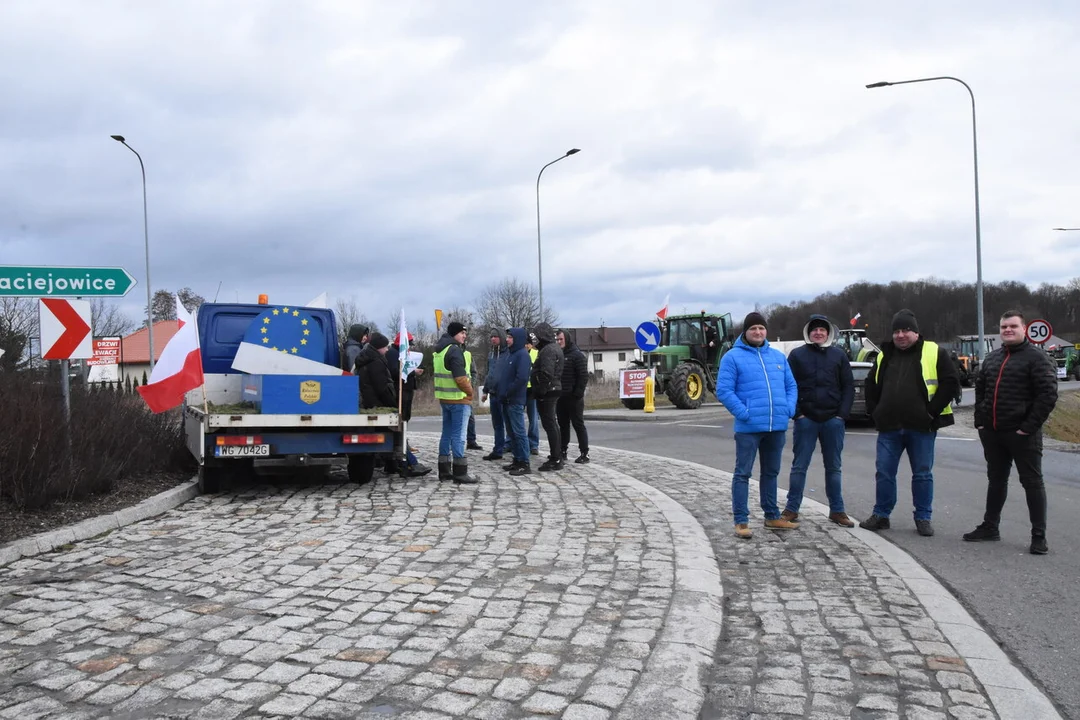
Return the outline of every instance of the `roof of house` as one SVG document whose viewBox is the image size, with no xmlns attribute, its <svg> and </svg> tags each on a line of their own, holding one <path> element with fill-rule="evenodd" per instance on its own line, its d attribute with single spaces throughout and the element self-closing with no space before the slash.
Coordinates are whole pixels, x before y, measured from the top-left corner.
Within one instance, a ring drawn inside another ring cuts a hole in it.
<svg viewBox="0 0 1080 720">
<path fill-rule="evenodd" d="M 126 364 L 149 364 L 149 335 L 145 327 L 121 339 L 121 363 Z M 153 335 L 155 362 L 160 359 L 161 354 L 166 344 L 179 331 L 179 323 L 175 320 L 154 322 Z"/>
<path fill-rule="evenodd" d="M 599 328 L 564 328 L 571 336 L 580 349 L 592 351 L 619 350 L 632 350 L 636 348 L 635 329 L 628 327 L 603 327 Z"/>
</svg>

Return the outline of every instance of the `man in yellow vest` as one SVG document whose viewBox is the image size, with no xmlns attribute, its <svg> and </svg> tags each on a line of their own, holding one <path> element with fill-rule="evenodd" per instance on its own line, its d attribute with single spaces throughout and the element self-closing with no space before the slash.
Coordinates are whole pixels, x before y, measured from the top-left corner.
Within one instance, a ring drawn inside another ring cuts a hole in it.
<svg viewBox="0 0 1080 720">
<path fill-rule="evenodd" d="M 433 349 L 433 376 L 435 398 L 439 400 L 442 411 L 442 432 L 439 444 L 438 468 L 440 480 L 450 479 L 459 484 L 476 484 L 477 480 L 469 476 L 465 451 L 467 426 L 474 394 L 463 349 L 463 345 L 467 337 L 467 328 L 460 322 L 452 321 Z"/>
<path fill-rule="evenodd" d="M 865 385 L 867 409 L 878 431 L 876 454 L 876 500 L 872 515 L 859 524 L 863 528 L 876 531 L 890 528 L 890 515 L 897 502 L 897 473 L 902 453 L 906 452 L 912 468 L 912 491 L 916 531 L 923 536 L 932 536 L 933 464 L 937 429 L 954 424 L 951 405 L 959 387 L 959 378 L 947 351 L 932 342 L 922 339 L 915 316 L 910 310 L 904 309 L 896 313 L 892 322 L 892 342 L 884 343 Z"/>
</svg>

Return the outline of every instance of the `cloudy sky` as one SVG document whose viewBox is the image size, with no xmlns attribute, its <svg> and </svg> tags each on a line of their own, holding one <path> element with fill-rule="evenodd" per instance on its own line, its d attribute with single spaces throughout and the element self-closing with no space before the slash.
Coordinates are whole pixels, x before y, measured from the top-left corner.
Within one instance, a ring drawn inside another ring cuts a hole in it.
<svg viewBox="0 0 1080 720">
<path fill-rule="evenodd" d="M 1080 6 L 1071 0 L 932 2 L 649 0 L 474 0 L 157 2 L 12 0 L 0 6 L 0 263 L 11 265 L 120 265 L 141 283 L 124 301 L 130 316 L 143 312 L 145 287 L 141 184 L 137 159 L 108 135 L 123 134 L 147 165 L 152 288 L 190 287 L 208 298 L 251 301 L 263 291 L 276 303 L 302 303 L 320 293 L 351 300 L 380 323 L 403 304 L 409 316 L 431 317 L 432 308 L 471 304 L 485 287 L 509 277 L 537 281 L 536 177 L 540 168 L 574 146 L 582 151 L 545 170 L 541 185 L 544 297 L 567 326 L 632 325 L 651 318 L 669 292 L 672 311 L 708 309 L 741 315 L 755 305 L 804 299 L 861 280 L 879 282 L 932 276 L 974 282 L 975 258 L 970 100 L 961 84 L 940 82 L 867 90 L 866 83 L 955 74 L 973 86 L 977 101 L 985 281 L 1063 282 L 1080 274 L 1080 233 L 1054 233 L 1052 226 L 1080 227 L 1080 130 L 1076 72 L 1080 65 Z"/>
</svg>

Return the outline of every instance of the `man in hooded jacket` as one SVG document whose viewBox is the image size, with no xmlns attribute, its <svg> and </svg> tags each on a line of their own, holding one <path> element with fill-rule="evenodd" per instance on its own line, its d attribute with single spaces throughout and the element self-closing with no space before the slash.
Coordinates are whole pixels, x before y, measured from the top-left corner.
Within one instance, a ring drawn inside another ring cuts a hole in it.
<svg viewBox="0 0 1080 720">
<path fill-rule="evenodd" d="M 548 471 L 561 470 L 564 466 L 561 440 L 556 408 L 562 387 L 563 353 L 556 343 L 555 332 L 550 324 L 543 322 L 536 325 L 533 331 L 538 341 L 537 349 L 538 353 L 532 367 L 531 382 L 534 396 L 537 400 L 541 423 L 547 435 L 550 454 L 548 460 L 539 467 L 539 471 Z"/>
<path fill-rule="evenodd" d="M 531 474 L 529 441 L 525 423 L 526 404 L 531 367 L 531 359 L 527 349 L 527 335 L 524 328 L 510 328 L 507 332 L 507 341 L 508 353 L 500 365 L 498 372 L 498 389 L 503 401 L 503 408 L 510 434 L 510 445 L 513 455 L 513 462 L 502 467 L 513 476 Z"/>
<path fill-rule="evenodd" d="M 568 450 L 571 424 L 578 440 L 579 456 L 574 463 L 583 464 L 590 462 L 588 436 L 583 417 L 584 409 L 584 397 L 589 377 L 587 361 L 583 353 L 563 330 L 559 330 L 556 335 L 556 339 L 563 352 L 562 388 L 556 408 L 562 445 L 562 458 L 566 461 Z"/>
<path fill-rule="evenodd" d="M 346 340 L 343 347 L 342 368 L 348 372 L 354 372 L 356 360 L 364 346 L 368 341 L 369 327 L 364 324 L 357 323 L 350 326 Z"/>
<path fill-rule="evenodd" d="M 500 460 L 510 444 L 505 430 L 506 426 L 502 400 L 499 394 L 499 382 L 498 373 L 500 369 L 500 361 L 508 353 L 506 341 L 506 335 L 501 329 L 493 329 L 490 335 L 490 348 L 487 360 L 487 370 L 483 387 L 482 401 L 489 402 L 489 407 L 494 436 L 494 446 L 491 453 L 481 459 L 491 461 Z"/>
</svg>

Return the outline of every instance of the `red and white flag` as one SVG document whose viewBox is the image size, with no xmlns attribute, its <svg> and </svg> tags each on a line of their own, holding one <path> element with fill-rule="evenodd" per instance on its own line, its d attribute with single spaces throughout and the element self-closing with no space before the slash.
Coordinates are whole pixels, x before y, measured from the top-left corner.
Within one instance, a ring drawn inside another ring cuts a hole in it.
<svg viewBox="0 0 1080 720">
<path fill-rule="evenodd" d="M 148 383 L 137 390 L 154 413 L 159 413 L 182 404 L 186 393 L 201 386 L 204 381 L 196 323 L 177 297 L 177 314 L 179 330 L 168 342 L 155 365 Z"/>
<path fill-rule="evenodd" d="M 657 317 L 661 320 L 665 320 L 668 313 L 668 309 L 670 294 L 668 294 L 665 298 L 663 307 L 656 313 Z"/>
<path fill-rule="evenodd" d="M 861 312 L 855 314 L 855 316 L 851 318 L 849 322 L 851 327 L 854 327 L 861 316 Z"/>
</svg>

